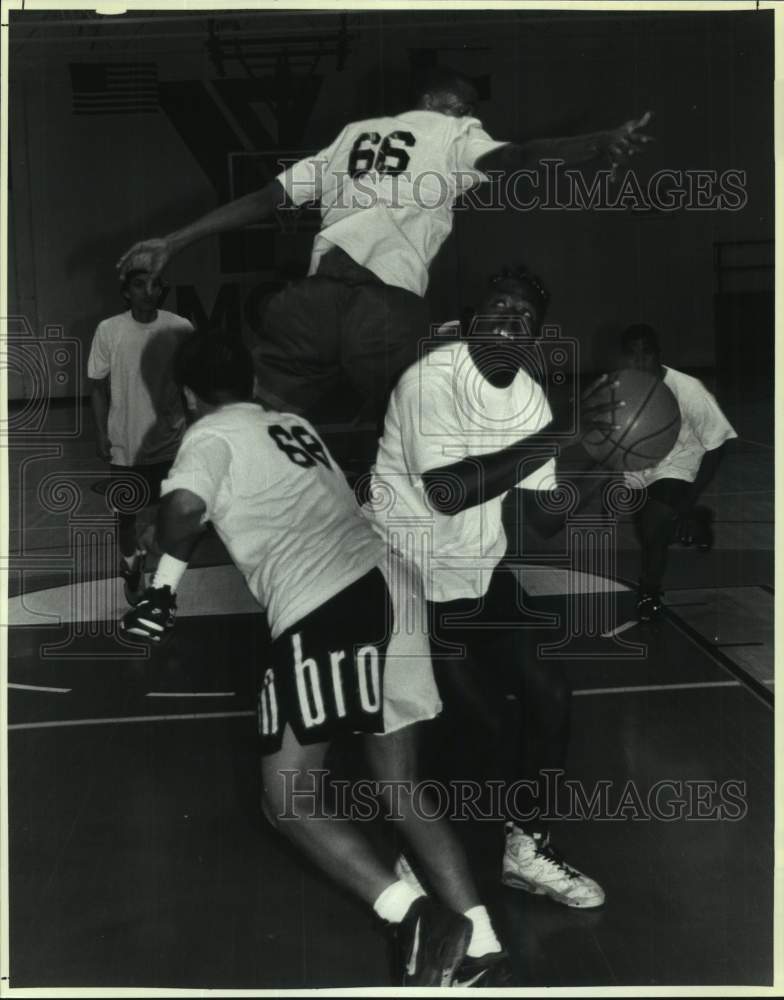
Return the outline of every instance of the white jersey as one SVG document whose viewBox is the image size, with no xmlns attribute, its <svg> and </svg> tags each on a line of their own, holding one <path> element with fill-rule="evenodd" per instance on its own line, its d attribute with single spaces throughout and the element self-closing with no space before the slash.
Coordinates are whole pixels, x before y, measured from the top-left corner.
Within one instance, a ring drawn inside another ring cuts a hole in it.
<svg viewBox="0 0 784 1000">
<path fill-rule="evenodd" d="M 453 515 L 434 510 L 427 499 L 422 473 L 477 455 L 500 450 L 544 428 L 553 417 L 542 387 L 521 370 L 508 388 L 496 388 L 476 369 L 466 341 L 457 341 L 440 346 L 406 371 L 392 394 L 373 472 L 371 501 L 365 509 L 391 547 L 418 565 L 428 599 L 441 602 L 482 596 L 488 588 L 493 571 L 506 553 L 507 541 L 502 519 L 503 494 Z M 554 458 L 528 475 L 522 474 L 518 487 L 534 490 L 550 490 L 556 486 Z"/>
<path fill-rule="evenodd" d="M 194 331 L 191 323 L 182 317 L 159 309 L 151 323 L 138 323 L 129 311 L 101 321 L 96 329 L 88 361 L 88 376 L 94 380 L 110 379 L 110 404 L 107 429 L 111 447 L 112 464 L 124 466 L 155 464 L 172 460 L 185 428 L 185 419 L 179 390 L 173 380 L 171 366 L 174 353 L 184 337 Z"/>
<path fill-rule="evenodd" d="M 636 488 L 643 488 L 660 479 L 667 478 L 677 479 L 691 483 L 695 481 L 704 454 L 719 447 L 730 439 L 736 438 L 737 434 L 722 412 L 715 398 L 698 379 L 663 365 L 665 372 L 663 382 L 674 394 L 681 413 L 681 428 L 673 449 L 655 467 L 635 472 L 624 473 L 627 483 Z"/>
<path fill-rule="evenodd" d="M 385 547 L 362 515 L 347 481 L 308 422 L 295 415 L 266 411 L 254 403 L 234 403 L 199 419 L 186 433 L 169 476 L 162 484 L 161 495 L 183 488 L 199 496 L 206 505 L 205 521 L 210 520 L 261 607 L 265 609 L 274 638 L 382 562 Z"/>
<path fill-rule="evenodd" d="M 474 117 L 455 118 L 431 111 L 413 110 L 391 117 L 376 118 L 348 124 L 331 145 L 285 170 L 278 179 L 295 205 L 320 200 L 323 227 L 314 242 L 310 273 L 316 273 L 320 257 L 334 245 L 341 247 L 356 262 L 372 271 L 386 284 L 401 287 L 423 296 L 428 284 L 428 266 L 452 229 L 454 200 L 486 177 L 474 167 L 479 157 L 505 144 L 493 140 Z"/>
</svg>

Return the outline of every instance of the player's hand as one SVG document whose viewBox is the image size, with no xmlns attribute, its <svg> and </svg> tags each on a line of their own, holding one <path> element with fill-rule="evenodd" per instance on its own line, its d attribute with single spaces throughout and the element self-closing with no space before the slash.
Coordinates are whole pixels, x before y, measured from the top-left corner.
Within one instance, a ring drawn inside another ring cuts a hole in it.
<svg viewBox="0 0 784 1000">
<path fill-rule="evenodd" d="M 629 120 L 617 128 L 609 130 L 602 135 L 600 146 L 603 153 L 608 157 L 612 170 L 611 178 L 614 179 L 617 168 L 631 157 L 644 151 L 646 145 L 653 141 L 653 137 L 644 132 L 652 117 L 652 112 L 648 111 L 638 120 Z"/>
<path fill-rule="evenodd" d="M 620 386 L 618 381 L 611 382 L 609 374 L 604 374 L 597 379 L 582 393 L 581 400 L 579 426 L 579 439 L 584 438 L 587 434 L 597 431 L 608 435 L 614 431 L 620 430 L 620 426 L 615 421 L 615 411 L 626 406 L 625 400 L 616 398 L 599 401 L 598 394 L 601 389 L 616 389 Z"/>
<path fill-rule="evenodd" d="M 110 462 L 111 458 L 111 444 L 107 434 L 99 432 L 98 438 L 96 444 L 96 451 L 99 458 L 106 462 Z"/>
<path fill-rule="evenodd" d="M 121 256 L 116 265 L 120 278 L 124 278 L 129 270 L 140 269 L 149 272 L 147 282 L 149 294 L 152 294 L 152 287 L 156 279 L 158 279 L 174 253 L 174 248 L 171 240 L 167 237 L 144 240 L 135 244 Z"/>
<path fill-rule="evenodd" d="M 155 645 L 160 644 L 173 630 L 176 618 L 176 598 L 168 586 L 158 588 L 148 587 L 138 604 L 123 615 L 120 628 L 122 633 Z"/>
</svg>

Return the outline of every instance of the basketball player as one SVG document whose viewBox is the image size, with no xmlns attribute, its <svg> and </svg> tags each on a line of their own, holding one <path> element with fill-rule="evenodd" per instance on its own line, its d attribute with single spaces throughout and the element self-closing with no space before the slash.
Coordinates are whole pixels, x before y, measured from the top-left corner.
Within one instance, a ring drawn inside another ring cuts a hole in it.
<svg viewBox="0 0 784 1000">
<path fill-rule="evenodd" d="M 414 571 L 392 556 L 362 514 L 345 479 L 310 424 L 298 416 L 267 411 L 251 400 L 253 376 L 250 356 L 242 344 L 229 344 L 217 337 L 193 335 L 177 354 L 174 371 L 195 421 L 187 431 L 162 492 L 157 541 L 163 553 L 151 586 L 137 607 L 124 616 L 123 630 L 153 643 L 160 641 L 175 624 L 177 588 L 204 523 L 209 519 L 269 620 L 273 643 L 261 671 L 258 706 L 264 810 L 269 820 L 327 874 L 372 906 L 380 918 L 397 925 L 406 985 L 503 984 L 509 965 L 468 872 L 462 851 L 446 820 L 429 820 L 433 806 L 413 808 L 416 767 L 415 722 L 433 718 L 440 710 L 424 627 L 406 620 L 405 611 L 421 592 Z M 331 740 L 342 731 L 364 733 L 364 747 L 377 780 L 395 782 L 400 792 L 392 808 L 413 851 L 427 871 L 445 905 L 435 903 L 400 879 L 378 859 L 367 840 L 344 817 L 330 818 L 313 773 L 321 769 Z"/>
<path fill-rule="evenodd" d="M 98 456 L 108 462 L 112 478 L 127 484 L 129 495 L 139 497 L 139 508 L 158 501 L 160 486 L 170 467 L 184 430 L 185 420 L 179 393 L 171 377 L 171 360 L 183 337 L 194 331 L 190 321 L 157 307 L 164 293 L 159 279 L 142 270 L 126 271 L 122 283 L 122 292 L 129 310 L 99 322 L 94 336 L 88 361 L 88 381 L 97 434 Z M 139 599 L 144 589 L 145 542 L 137 537 L 136 513 L 126 511 L 118 513 L 118 542 L 120 553 L 120 573 L 123 578 L 126 598 L 131 605 Z"/>
<path fill-rule="evenodd" d="M 625 473 L 626 482 L 633 488 L 645 490 L 645 502 L 636 515 L 636 524 L 641 547 L 641 566 L 637 612 L 640 621 L 648 621 L 659 616 L 662 610 L 662 585 L 667 562 L 668 549 L 679 521 L 683 524 L 681 536 L 688 544 L 696 504 L 704 489 L 713 478 L 725 451 L 726 442 L 738 436 L 722 412 L 715 398 L 698 379 L 662 364 L 658 334 L 651 326 L 638 324 L 625 329 L 621 339 L 622 367 L 644 371 L 661 378 L 677 400 L 681 415 L 681 428 L 676 442 L 670 453 L 651 469 Z"/>
<path fill-rule="evenodd" d="M 393 391 L 373 473 L 369 509 L 378 528 L 394 547 L 404 544 L 421 569 L 430 612 L 431 645 L 439 688 L 445 704 L 444 719 L 452 731 L 466 732 L 458 722 L 483 719 L 491 733 L 497 731 L 509 692 L 518 695 L 523 713 L 523 744 L 504 765 L 509 777 L 529 781 L 536 791 L 526 809 L 531 824 L 508 821 L 501 876 L 505 884 L 548 896 L 571 907 L 592 908 L 602 905 L 605 895 L 598 883 L 563 861 L 550 845 L 544 814 L 543 770 L 564 768 L 570 721 L 570 691 L 560 662 L 539 662 L 521 611 L 523 600 L 512 570 L 503 563 L 508 544 L 502 521 L 502 500 L 515 487 L 524 501 L 523 514 L 538 531 L 550 536 L 564 524 L 564 514 L 547 513 L 547 494 L 557 486 L 558 467 L 586 432 L 610 429 L 603 415 L 611 406 L 590 405 L 591 388 L 582 404 L 580 435 L 560 435 L 561 457 L 552 459 L 554 433 L 565 427 L 562 416 L 555 420 L 541 386 L 528 374 L 549 297 L 538 278 L 523 269 L 496 274 L 468 330 L 453 329 L 457 339 L 438 346 L 405 373 Z M 580 448 L 581 455 L 572 471 L 592 467 Z M 411 879 L 410 867 L 403 861 L 398 870 Z"/>
<path fill-rule="evenodd" d="M 139 261 L 157 276 L 173 255 L 204 237 L 270 219 L 278 210 L 319 200 L 323 224 L 314 242 L 308 278 L 282 290 L 266 311 L 262 336 L 255 352 L 260 398 L 273 408 L 304 413 L 319 424 L 346 406 L 347 395 L 356 394 L 355 418 L 382 424 L 388 392 L 404 368 L 417 359 L 417 343 L 427 335 L 428 313 L 423 299 L 428 283 L 428 267 L 452 228 L 455 199 L 496 172 L 536 167 L 543 158 L 558 158 L 570 165 L 603 159 L 614 165 L 642 150 L 649 137 L 643 134 L 650 114 L 616 128 L 575 137 L 518 142 L 493 141 L 474 116 L 478 93 L 468 79 L 444 69 L 430 71 L 416 91 L 413 111 L 348 124 L 328 147 L 286 169 L 264 188 L 221 207 L 165 237 L 136 243 L 118 262 L 121 272 Z M 364 445 L 355 439 L 351 445 L 368 451 L 356 464 L 361 472 L 375 454 L 376 433 Z"/>
</svg>

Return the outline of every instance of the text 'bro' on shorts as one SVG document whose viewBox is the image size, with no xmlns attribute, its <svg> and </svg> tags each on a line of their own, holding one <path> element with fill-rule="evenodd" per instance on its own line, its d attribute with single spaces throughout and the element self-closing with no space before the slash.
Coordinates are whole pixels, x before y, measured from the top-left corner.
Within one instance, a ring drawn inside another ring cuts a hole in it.
<svg viewBox="0 0 784 1000">
<path fill-rule="evenodd" d="M 272 642 L 266 661 L 261 667 L 257 695 L 257 714 L 262 756 L 279 751 L 286 725 L 290 725 L 300 745 L 328 742 L 341 732 L 380 733 L 384 731 L 384 668 L 394 623 L 393 607 L 385 579 L 380 569 L 373 569 L 288 629 Z"/>
</svg>

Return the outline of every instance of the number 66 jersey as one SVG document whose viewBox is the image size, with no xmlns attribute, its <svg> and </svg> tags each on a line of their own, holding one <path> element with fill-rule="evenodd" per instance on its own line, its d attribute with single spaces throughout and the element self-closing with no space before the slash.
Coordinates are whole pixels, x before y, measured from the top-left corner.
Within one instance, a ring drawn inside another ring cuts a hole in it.
<svg viewBox="0 0 784 1000">
<path fill-rule="evenodd" d="M 168 478 L 162 483 L 161 496 L 181 488 L 203 499 L 207 509 L 202 521 L 210 521 L 261 607 L 266 610 L 273 639 L 383 561 L 385 546 L 361 513 L 349 485 L 310 424 L 299 416 L 268 411 L 253 402 L 228 404 L 199 419 L 186 431 Z"/>
<path fill-rule="evenodd" d="M 332 144 L 311 157 L 296 162 L 277 177 L 295 205 L 321 201 L 322 227 L 314 242 L 309 274 L 316 273 L 321 256 L 335 244 L 386 284 L 401 287 L 423 296 L 428 284 L 428 266 L 452 228 L 454 201 L 463 193 L 486 178 L 475 166 L 478 157 L 506 143 L 494 141 L 475 118 L 450 116 L 427 110 L 412 110 L 393 116 L 354 122 L 345 127 Z"/>
</svg>

